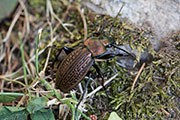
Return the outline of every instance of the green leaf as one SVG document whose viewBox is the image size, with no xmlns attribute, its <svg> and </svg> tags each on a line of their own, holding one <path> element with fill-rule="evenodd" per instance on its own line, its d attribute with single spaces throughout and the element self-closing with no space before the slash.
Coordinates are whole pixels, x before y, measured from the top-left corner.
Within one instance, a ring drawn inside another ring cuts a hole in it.
<svg viewBox="0 0 180 120">
<path fill-rule="evenodd" d="M 117 114 L 116 112 L 111 112 L 110 116 L 109 116 L 108 120 L 122 120 Z"/>
<path fill-rule="evenodd" d="M 6 110 L 7 109 L 12 112 L 16 112 L 21 111 L 26 109 L 23 107 L 12 107 L 6 106 Z"/>
<path fill-rule="evenodd" d="M 34 120 L 55 120 L 53 113 L 51 109 L 42 109 L 30 115 L 31 119 Z"/>
<path fill-rule="evenodd" d="M 0 93 L 0 103 L 6 103 L 11 102 L 15 100 L 17 100 L 15 99 L 19 96 L 24 96 L 24 94 L 18 93 Z"/>
<path fill-rule="evenodd" d="M 13 108 L 9 107 L 8 108 L 6 107 L 2 107 L 0 110 L 0 120 L 16 120 L 14 119 L 21 120 L 26 120 L 28 115 L 28 112 L 23 108 L 19 108 L 19 111 L 18 108 L 12 107 Z M 11 109 L 16 109 L 14 111 Z"/>
<path fill-rule="evenodd" d="M 17 99 L 16 98 L 19 96 L 9 96 L 5 95 L 7 96 L 1 95 L 0 96 L 0 103 L 8 103 L 13 101 Z"/>
<path fill-rule="evenodd" d="M 29 104 L 27 108 L 28 112 L 31 113 L 35 113 L 35 112 L 40 110 L 40 109 L 44 108 L 48 100 L 49 99 L 47 99 L 44 97 L 38 97 L 40 98 L 36 98 L 29 102 Z"/>
</svg>

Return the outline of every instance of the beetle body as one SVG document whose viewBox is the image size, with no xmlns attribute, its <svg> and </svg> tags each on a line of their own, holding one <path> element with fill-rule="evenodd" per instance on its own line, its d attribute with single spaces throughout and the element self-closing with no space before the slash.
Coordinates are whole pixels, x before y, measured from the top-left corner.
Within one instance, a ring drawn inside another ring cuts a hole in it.
<svg viewBox="0 0 180 120">
<path fill-rule="evenodd" d="M 61 91 L 66 92 L 67 92 L 76 86 L 85 76 L 88 72 L 91 67 L 93 66 L 94 62 L 94 58 L 95 58 L 100 55 L 101 55 L 106 52 L 106 49 L 103 43 L 100 41 L 99 40 L 90 38 L 84 42 L 84 45 L 74 50 L 70 53 L 68 55 L 63 61 L 60 65 L 57 71 L 56 76 L 56 88 L 59 88 Z"/>
<path fill-rule="evenodd" d="M 104 84 L 104 79 L 102 74 L 100 70 L 96 64 L 95 63 L 95 58 L 98 59 L 107 59 L 112 58 L 115 56 L 122 56 L 131 54 L 122 49 L 111 43 L 111 44 L 106 40 L 99 40 L 96 38 L 89 38 L 80 46 L 76 49 L 75 50 L 71 48 L 64 47 L 61 49 L 60 50 L 59 55 L 62 49 L 68 54 L 62 62 L 58 68 L 56 74 L 56 88 L 57 88 L 64 92 L 67 92 L 72 89 L 80 82 L 81 82 L 92 66 L 95 68 L 99 75 L 102 79 L 102 85 L 105 89 Z"/>
</svg>

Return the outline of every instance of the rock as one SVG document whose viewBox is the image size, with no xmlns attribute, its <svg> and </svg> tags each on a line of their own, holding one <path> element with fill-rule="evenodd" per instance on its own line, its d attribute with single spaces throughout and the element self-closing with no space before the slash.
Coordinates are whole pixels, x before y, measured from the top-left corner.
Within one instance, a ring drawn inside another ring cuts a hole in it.
<svg viewBox="0 0 180 120">
<path fill-rule="evenodd" d="M 18 3 L 18 0 L 1 0 L 0 3 L 0 22 L 5 18 L 9 16 L 14 10 Z"/>
<path fill-rule="evenodd" d="M 82 4 L 86 6 L 90 9 L 94 11 L 99 14 L 107 14 L 111 16 L 116 16 L 123 3 L 125 3 L 125 4 L 121 12 L 122 14 L 121 18 L 123 18 L 126 22 L 151 31 L 154 35 L 154 39 L 151 39 L 151 44 L 152 42 L 153 49 L 157 50 L 162 46 L 160 41 L 164 39 L 173 33 L 177 31 L 180 31 L 180 0 L 130 0 L 82 0 Z"/>
</svg>

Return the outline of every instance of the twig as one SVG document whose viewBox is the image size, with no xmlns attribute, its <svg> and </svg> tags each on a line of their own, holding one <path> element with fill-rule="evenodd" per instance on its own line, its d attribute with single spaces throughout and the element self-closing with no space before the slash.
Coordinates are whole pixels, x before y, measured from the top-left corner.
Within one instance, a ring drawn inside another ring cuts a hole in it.
<svg viewBox="0 0 180 120">
<path fill-rule="evenodd" d="M 65 26 L 64 25 L 60 18 L 55 14 L 52 8 L 52 6 L 50 0 L 47 0 L 47 10 L 49 10 L 52 16 L 57 19 L 64 29 L 70 34 L 72 38 L 74 37 L 73 33 L 69 31 L 69 29 Z"/>
<path fill-rule="evenodd" d="M 17 107 L 19 107 L 24 104 L 24 102 L 26 98 L 26 96 L 22 96 L 21 100 L 20 100 L 16 106 Z"/>
<path fill-rule="evenodd" d="M 88 39 L 87 38 L 87 25 L 85 17 L 83 13 L 82 13 L 80 8 L 79 5 L 75 5 L 77 6 L 75 7 L 78 11 L 82 19 L 84 28 L 84 40 Z"/>
<path fill-rule="evenodd" d="M 165 109 L 161 107 L 160 110 L 161 108 L 162 112 L 168 116 L 171 114 L 165 110 Z"/>
<path fill-rule="evenodd" d="M 104 87 L 101 86 L 98 87 L 86 96 L 86 98 L 90 97 L 91 96 L 97 92 Z M 105 86 L 115 78 L 117 77 L 118 73 L 116 74 L 104 83 L 104 86 Z"/>
<path fill-rule="evenodd" d="M 61 20 L 64 21 L 66 18 L 68 14 L 70 9 L 72 8 L 72 4 L 69 4 L 66 9 L 63 15 L 62 16 Z"/>
<path fill-rule="evenodd" d="M 12 73 L 11 59 L 12 54 L 10 52 L 10 40 L 9 38 L 6 44 L 7 46 L 6 59 L 7 57 L 8 69 L 8 73 Z M 13 89 L 14 89 L 14 86 L 12 81 L 10 84 L 10 88 Z M 14 102 L 12 102 L 13 107 L 14 106 Z"/>
<path fill-rule="evenodd" d="M 50 54 L 52 50 L 52 47 L 50 47 L 48 53 L 46 61 L 43 69 L 40 73 L 41 78 L 43 75 L 44 77 L 43 73 L 44 74 L 46 69 L 48 65 L 49 57 L 50 59 Z M 50 28 L 51 38 L 51 42 L 50 46 L 52 46 L 53 40 L 53 32 L 51 23 L 50 23 L 48 19 L 48 23 Z"/>
<path fill-rule="evenodd" d="M 17 83 L 23 86 L 24 88 L 25 86 L 25 84 L 19 81 L 13 80 L 3 77 L 0 78 L 1 79 L 2 79 L 6 81 L 13 82 Z"/>
<path fill-rule="evenodd" d="M 76 5 L 69 5 L 66 10 L 62 18 L 64 20 L 66 17 L 69 11 L 69 10 L 74 8 L 77 9 L 77 10 L 79 13 L 83 23 L 84 29 L 84 40 L 88 39 L 87 38 L 88 31 L 87 33 L 88 29 L 87 31 L 87 23 L 85 17 L 80 8 L 78 4 L 74 4 Z M 65 24 L 64 23 L 64 25 L 65 25 Z"/>
<path fill-rule="evenodd" d="M 1 89 L 0 87 L 0 90 L 10 91 L 14 92 L 21 91 L 25 90 L 25 87 L 22 88 L 14 89 L 3 88 Z"/>
<path fill-rule="evenodd" d="M 4 37 L 3 42 L 7 42 L 7 41 L 9 38 L 11 34 L 13 28 L 20 15 L 22 12 L 22 7 L 19 7 L 17 11 L 17 13 L 14 18 L 9 28 L 5 38 Z"/>
<path fill-rule="evenodd" d="M 5 51 L 4 45 L 0 43 L 1 44 L 0 47 L 0 64 L 1 62 L 4 58 L 6 54 L 4 51 Z"/>
<path fill-rule="evenodd" d="M 37 91 L 40 93 L 49 94 L 47 93 L 52 93 L 54 91 L 52 90 L 48 91 Z M 30 90 L 31 93 L 36 93 L 37 92 L 35 88 L 35 91 Z"/>
<path fill-rule="evenodd" d="M 30 31 L 29 17 L 28 12 L 24 3 L 22 0 L 19 0 L 19 2 L 22 7 L 24 11 L 26 22 L 27 30 L 27 34 L 25 35 L 28 35 Z"/>
<path fill-rule="evenodd" d="M 15 49 L 16 48 L 20 49 L 20 45 L 18 41 L 17 43 L 13 38 L 11 41 L 13 44 L 14 45 L 12 49 L 11 48 L 11 52 L 12 54 Z M 24 51 L 24 55 L 26 60 L 28 61 L 29 59 L 29 57 L 27 53 L 25 52 L 27 51 Z M 27 64 L 25 64 L 27 69 L 27 72 L 30 73 L 31 73 L 31 71 L 27 65 Z M 28 64 L 32 64 L 33 63 L 28 63 Z M 24 45 L 24 40 L 23 43 Z M 21 35 L 21 37 L 22 37 L 22 36 Z M 32 70 L 32 72 L 33 72 L 33 71 Z"/>
<path fill-rule="evenodd" d="M 3 93 L 4 89 L 3 90 L 4 86 L 4 80 L 1 80 L 0 78 L 0 90 L 1 88 L 0 92 Z M 3 105 L 3 103 L 0 103 L 0 109 Z"/>
<path fill-rule="evenodd" d="M 35 62 L 36 74 L 39 74 L 39 58 L 38 53 L 39 49 L 38 45 L 39 47 L 39 42 L 41 37 L 42 29 L 39 29 L 38 32 L 38 34 L 36 38 L 36 42 L 35 53 Z"/>
<path fill-rule="evenodd" d="M 143 63 L 141 67 L 138 72 L 138 73 L 135 78 L 132 85 L 131 90 L 132 92 L 134 89 L 134 87 L 137 80 L 145 66 L 145 63 Z"/>
<path fill-rule="evenodd" d="M 55 38 L 54 36 L 54 39 L 43 49 L 38 52 L 38 55 L 41 55 L 45 50 L 46 49 L 51 46 L 51 44 L 57 39 L 57 35 Z M 35 59 L 35 55 L 34 55 L 29 59 L 28 63 L 34 60 Z"/>
</svg>

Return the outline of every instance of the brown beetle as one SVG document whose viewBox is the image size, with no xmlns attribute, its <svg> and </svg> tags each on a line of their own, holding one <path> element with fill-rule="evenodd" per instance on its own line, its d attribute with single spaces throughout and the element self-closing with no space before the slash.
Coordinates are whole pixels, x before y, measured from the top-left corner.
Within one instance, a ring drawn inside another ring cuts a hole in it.
<svg viewBox="0 0 180 120">
<path fill-rule="evenodd" d="M 60 65 L 57 70 L 56 75 L 56 88 L 57 88 L 64 92 L 67 92 L 75 87 L 78 83 L 82 81 L 92 66 L 95 68 L 99 75 L 102 79 L 102 85 L 104 89 L 105 89 L 104 84 L 104 79 L 102 74 L 100 70 L 96 64 L 95 63 L 95 59 L 105 59 L 112 58 L 115 56 L 130 55 L 134 57 L 133 55 L 132 55 L 128 52 L 122 49 L 115 45 L 114 41 L 110 43 L 109 40 L 98 40 L 98 38 L 95 38 L 93 37 L 88 39 L 83 43 L 84 44 L 75 49 L 64 47 L 60 49 L 58 57 L 62 50 L 63 50 L 66 52 L 67 56 Z M 123 4 L 114 20 L 114 22 L 117 18 L 124 5 L 125 4 Z M 111 28 L 113 27 L 113 23 L 111 27 L 110 26 L 109 34 L 110 36 Z M 57 56 L 56 58 L 54 61 L 58 60 L 57 59 Z M 54 64 L 54 62 L 53 61 L 52 68 Z M 107 92 L 105 91 L 106 93 L 107 95 Z"/>
<path fill-rule="evenodd" d="M 68 54 L 58 68 L 56 74 L 56 88 L 57 88 L 64 92 L 67 92 L 72 89 L 80 82 L 81 82 L 92 66 L 95 68 L 99 75 L 102 79 L 102 85 L 103 87 L 104 80 L 100 70 L 95 63 L 95 58 L 98 59 L 104 59 L 113 58 L 114 56 L 118 56 L 127 55 L 127 52 L 122 49 L 118 48 L 116 45 L 112 44 L 111 44 L 106 40 L 99 40 L 96 38 L 88 38 L 83 44 L 83 45 L 74 50 L 75 49 L 64 47 L 60 50 L 59 55 L 61 52 L 61 50 L 63 50 Z M 122 50 L 121 52 L 119 51 Z"/>
</svg>

